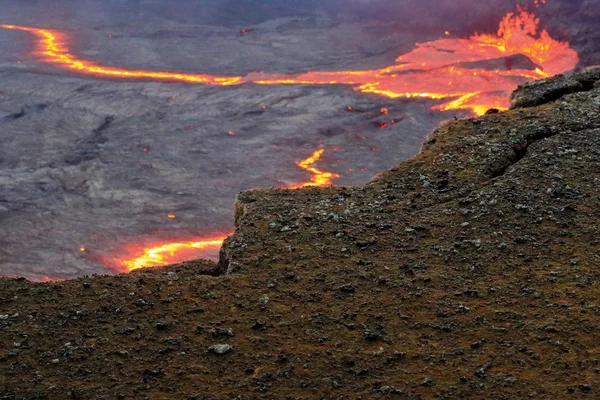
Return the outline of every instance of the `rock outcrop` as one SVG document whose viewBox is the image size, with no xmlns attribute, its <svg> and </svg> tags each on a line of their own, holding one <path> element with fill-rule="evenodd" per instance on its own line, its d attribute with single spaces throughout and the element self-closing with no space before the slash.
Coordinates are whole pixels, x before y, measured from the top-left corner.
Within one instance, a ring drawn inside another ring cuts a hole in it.
<svg viewBox="0 0 600 400">
<path fill-rule="evenodd" d="M 599 392 L 600 354 L 598 350 L 600 302 L 597 284 L 600 274 L 600 72 L 596 70 L 568 78 L 560 77 L 521 87 L 514 94 L 512 111 L 445 124 L 428 139 L 419 155 L 380 175 L 365 187 L 289 190 L 262 190 L 240 193 L 236 208 L 236 232 L 222 248 L 220 266 L 200 261 L 113 277 L 95 277 L 50 284 L 35 284 L 22 280 L 0 280 L 0 397 L 10 399 L 175 398 L 179 399 L 458 398 L 596 398 Z"/>
</svg>

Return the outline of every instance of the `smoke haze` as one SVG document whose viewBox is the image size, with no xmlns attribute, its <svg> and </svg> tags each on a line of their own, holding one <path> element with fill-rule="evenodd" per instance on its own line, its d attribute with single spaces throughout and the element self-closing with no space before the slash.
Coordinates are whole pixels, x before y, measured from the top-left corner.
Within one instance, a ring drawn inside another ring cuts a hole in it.
<svg viewBox="0 0 600 400">
<path fill-rule="evenodd" d="M 11 18 L 28 19 L 74 21 L 81 23 L 107 23 L 140 22 L 136 20 L 151 20 L 157 16 L 182 23 L 210 24 L 228 26 L 258 24 L 275 18 L 290 17 L 310 17 L 319 16 L 339 21 L 374 19 L 426 27 L 431 24 L 443 22 L 451 26 L 462 25 L 481 24 L 481 18 L 492 18 L 504 14 L 507 10 L 514 9 L 517 2 L 513 0 L 491 0 L 484 2 L 476 2 L 469 0 L 332 0 L 325 2 L 318 0 L 304 0 L 291 2 L 287 0 L 171 0 L 167 2 L 155 0 L 106 0 L 101 2 L 90 0 L 36 0 L 24 2 L 16 2 L 12 0 L 0 0 L 2 11 L 2 23 Z"/>
</svg>

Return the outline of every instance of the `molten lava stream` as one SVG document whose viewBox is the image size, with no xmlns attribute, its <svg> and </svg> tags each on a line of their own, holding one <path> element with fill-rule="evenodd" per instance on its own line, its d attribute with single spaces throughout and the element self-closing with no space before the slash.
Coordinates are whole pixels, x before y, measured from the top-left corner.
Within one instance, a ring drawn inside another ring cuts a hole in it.
<svg viewBox="0 0 600 400">
<path fill-rule="evenodd" d="M 341 175 L 334 173 L 320 170 L 312 165 L 320 160 L 326 149 L 321 149 L 314 152 L 311 156 L 304 160 L 297 162 L 296 165 L 312 174 L 310 181 L 306 182 L 288 185 L 287 188 L 292 189 L 306 187 L 321 187 L 333 185 L 332 179 L 338 178 Z"/>
<path fill-rule="evenodd" d="M 106 76 L 116 78 L 140 79 L 170 81 L 182 81 L 188 83 L 226 86 L 240 83 L 242 77 L 225 77 L 202 74 L 193 74 L 166 72 L 139 70 L 132 70 L 103 66 L 93 62 L 80 59 L 69 53 L 69 49 L 66 45 L 66 34 L 51 30 L 12 25 L 0 25 L 0 28 L 24 31 L 31 33 L 37 36 L 39 40 L 37 44 L 38 50 L 34 52 L 44 61 L 66 68 L 72 69 L 78 72 L 98 76 Z"/>
<path fill-rule="evenodd" d="M 355 90 L 393 98 L 424 98 L 441 100 L 442 104 L 433 108 L 440 110 L 467 109 L 478 115 L 490 108 L 507 109 L 509 93 L 519 84 L 527 80 L 542 78 L 574 69 L 578 61 L 578 55 L 568 44 L 554 40 L 546 30 L 539 30 L 539 20 L 533 14 L 520 10 L 517 14 L 509 13 L 502 20 L 496 34 L 476 34 L 466 39 L 445 38 L 416 45 L 414 50 L 397 58 L 396 64 L 377 70 L 321 72 L 310 72 L 296 75 L 254 74 L 230 77 L 170 72 L 161 72 L 108 67 L 89 61 L 80 59 L 70 53 L 66 45 L 66 35 L 56 31 L 11 25 L 1 25 L 2 28 L 25 31 L 38 36 L 38 52 L 42 60 L 80 73 L 117 78 L 159 80 L 223 86 L 250 83 L 265 85 L 301 85 L 305 84 L 334 85 L 342 84 L 355 86 Z M 518 67 L 513 67 L 513 57 L 519 55 L 528 60 Z"/>
<path fill-rule="evenodd" d="M 140 249 L 131 249 L 129 253 L 136 254 L 142 254 L 136 256 L 119 258 L 114 260 L 115 269 L 125 272 L 143 268 L 153 267 L 179 263 L 188 260 L 199 257 L 202 255 L 199 251 L 207 251 L 214 252 L 218 251 L 224 241 L 229 234 L 225 234 L 218 237 L 207 239 L 199 239 L 199 241 L 166 243 L 144 247 Z M 292 189 L 297 188 L 317 186 L 327 186 L 332 185 L 332 179 L 339 177 L 339 175 L 331 172 L 323 171 L 313 166 L 313 164 L 319 161 L 325 150 L 321 149 L 314 152 L 311 156 L 306 159 L 295 163 L 301 168 L 313 174 L 308 182 L 293 184 L 286 187 Z"/>
<path fill-rule="evenodd" d="M 179 242 L 167 243 L 146 247 L 141 250 L 131 250 L 132 253 L 142 253 L 141 255 L 131 258 L 122 258 L 114 260 L 119 270 L 131 271 L 136 269 L 160 266 L 174 264 L 198 257 L 200 250 L 218 251 L 227 235 L 222 235 L 224 236 L 190 242 Z"/>
</svg>

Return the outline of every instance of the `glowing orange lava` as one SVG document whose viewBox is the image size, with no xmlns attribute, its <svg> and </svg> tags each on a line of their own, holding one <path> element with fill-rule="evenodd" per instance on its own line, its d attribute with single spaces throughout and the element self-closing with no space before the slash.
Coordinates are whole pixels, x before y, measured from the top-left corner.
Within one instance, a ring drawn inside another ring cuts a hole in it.
<svg viewBox="0 0 600 400">
<path fill-rule="evenodd" d="M 335 83 L 357 85 L 356 90 L 392 98 L 426 98 L 444 100 L 435 110 L 468 109 L 481 116 L 489 108 L 506 109 L 510 92 L 520 83 L 529 80 L 543 78 L 574 69 L 579 60 L 577 54 L 569 45 L 552 39 L 546 30 L 539 31 L 539 20 L 531 13 L 521 11 L 517 14 L 509 13 L 502 19 L 497 34 L 476 34 L 467 39 L 445 38 L 420 44 L 412 51 L 397 58 L 396 64 L 379 70 L 364 71 L 312 72 L 282 78 L 275 75 L 253 75 L 252 82 L 259 84 L 330 84 Z M 530 68 L 512 68 L 512 56 L 524 55 L 530 60 Z M 494 68 L 487 67 L 486 62 L 491 64 Z"/>
<path fill-rule="evenodd" d="M 57 278 L 45 276 L 40 278 L 39 278 L 38 282 L 43 283 L 48 283 L 60 281 L 65 279 L 59 278 Z"/>
<path fill-rule="evenodd" d="M 144 248 L 142 255 L 128 259 L 115 259 L 116 263 L 124 267 L 129 271 L 137 269 L 167 265 L 181 262 L 187 259 L 193 258 L 193 253 L 199 250 L 209 249 L 218 250 L 226 237 L 217 237 L 194 242 L 182 242 L 170 243 Z"/>
<path fill-rule="evenodd" d="M 339 177 L 341 175 L 334 173 L 320 170 L 312 165 L 320 160 L 325 150 L 321 149 L 314 152 L 311 156 L 306 159 L 296 163 L 299 167 L 313 174 L 310 179 L 310 181 L 297 184 L 293 184 L 288 186 L 289 189 L 318 186 L 318 187 L 329 186 L 333 184 L 332 179 Z"/>
<path fill-rule="evenodd" d="M 543 78 L 574 69 L 578 61 L 578 55 L 568 44 L 554 40 L 546 30 L 539 30 L 539 19 L 525 11 L 507 14 L 501 21 L 497 34 L 476 34 L 466 39 L 445 38 L 416 45 L 414 50 L 397 58 L 396 64 L 378 70 L 315 72 L 293 75 L 258 73 L 228 77 L 197 74 L 135 70 L 102 66 L 96 63 L 80 59 L 70 53 L 65 44 L 65 34 L 55 31 L 10 25 L 1 25 L 0 27 L 30 32 L 38 37 L 39 54 L 43 60 L 81 73 L 118 78 L 159 80 L 223 86 L 250 83 L 263 85 L 342 84 L 355 86 L 355 90 L 393 98 L 423 98 L 441 100 L 441 104 L 433 108 L 439 110 L 466 109 L 480 115 L 490 108 L 504 109 L 508 108 L 508 95 L 518 84 L 528 80 Z M 528 67 L 513 68 L 511 56 L 524 55 L 531 61 Z M 482 64 L 486 62 L 491 63 L 492 67 Z"/>
<path fill-rule="evenodd" d="M 117 269 L 122 267 L 127 271 L 131 271 L 136 269 L 160 266 L 178 263 L 189 259 L 198 257 L 198 250 L 203 250 L 218 251 L 223 242 L 228 235 L 222 235 L 224 236 L 207 239 L 203 239 L 193 242 L 181 242 L 169 243 L 145 247 L 139 251 L 132 251 L 132 253 L 142 254 L 137 256 L 119 259 L 114 260 L 117 265 Z M 321 171 L 312 165 L 319 161 L 325 150 L 321 149 L 316 151 L 308 158 L 295 163 L 301 168 L 313 174 L 308 182 L 289 185 L 290 189 L 315 186 L 327 186 L 332 184 L 332 179 L 339 177 L 339 175 L 331 172 Z M 175 218 L 175 214 L 169 214 L 169 216 Z"/>
<path fill-rule="evenodd" d="M 131 70 L 120 68 L 102 66 L 96 63 L 80 59 L 69 53 L 69 49 L 66 45 L 66 34 L 56 31 L 13 25 L 0 25 L 0 28 L 17 30 L 29 32 L 35 35 L 40 39 L 37 45 L 38 49 L 35 53 L 39 55 L 44 61 L 55 64 L 59 66 L 71 69 L 81 73 L 118 78 L 133 78 L 166 81 L 180 81 L 197 84 L 218 85 L 224 86 L 237 84 L 241 82 L 242 77 L 224 77 L 201 74 L 193 74 L 137 70 Z"/>
</svg>

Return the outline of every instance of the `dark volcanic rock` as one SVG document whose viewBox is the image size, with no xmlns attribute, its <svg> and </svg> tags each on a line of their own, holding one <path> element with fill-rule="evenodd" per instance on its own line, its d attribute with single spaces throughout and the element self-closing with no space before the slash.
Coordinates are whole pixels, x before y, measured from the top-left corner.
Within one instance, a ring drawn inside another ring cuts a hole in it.
<svg viewBox="0 0 600 400">
<path fill-rule="evenodd" d="M 597 389 L 597 327 L 600 242 L 597 231 L 600 218 L 600 81 L 590 74 L 573 76 L 566 87 L 579 92 L 535 99 L 548 104 L 486 115 L 476 120 L 455 121 L 440 127 L 415 158 L 381 174 L 366 187 L 287 190 L 257 190 L 240 193 L 236 207 L 236 232 L 222 248 L 220 266 L 202 261 L 119 276 L 101 276 L 41 285 L 21 280 L 0 279 L 0 398 L 97 399 L 128 398 L 366 398 L 381 396 L 409 398 L 534 398 L 563 399 L 566 395 L 593 396 Z M 286 233 L 269 226 L 274 220 L 294 229 Z"/>
<path fill-rule="evenodd" d="M 567 94 L 584 90 L 583 84 L 577 80 L 563 75 L 558 75 L 546 80 L 530 82 L 520 86 L 511 94 L 510 105 L 511 109 L 523 107 L 529 107 L 544 104 L 548 102 L 556 100 Z"/>
</svg>

